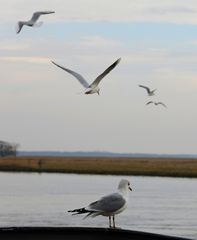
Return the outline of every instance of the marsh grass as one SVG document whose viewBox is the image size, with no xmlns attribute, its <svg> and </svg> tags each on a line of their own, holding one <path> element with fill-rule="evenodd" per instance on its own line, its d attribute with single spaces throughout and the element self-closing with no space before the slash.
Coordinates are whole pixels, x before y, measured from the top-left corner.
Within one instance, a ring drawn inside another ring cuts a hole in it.
<svg viewBox="0 0 197 240">
<path fill-rule="evenodd" d="M 56 172 L 73 173 L 106 174 L 129 175 L 159 176 L 187 177 L 197 177 L 197 159 L 187 159 L 179 158 L 181 159 L 169 158 L 122 158 L 100 157 L 15 157 L 17 158 L 9 157 L 4 158 L 0 158 L 0 171 L 24 171 L 47 172 Z"/>
</svg>

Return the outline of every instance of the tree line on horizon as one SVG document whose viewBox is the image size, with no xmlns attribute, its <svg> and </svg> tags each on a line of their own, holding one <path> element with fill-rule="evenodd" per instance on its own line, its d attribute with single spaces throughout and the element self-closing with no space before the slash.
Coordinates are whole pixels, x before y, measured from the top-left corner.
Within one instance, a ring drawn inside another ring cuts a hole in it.
<svg viewBox="0 0 197 240">
<path fill-rule="evenodd" d="M 19 146 L 19 144 L 11 143 L 4 141 L 0 141 L 0 157 L 13 156 L 17 157 L 16 156 L 17 154 L 17 150 Z"/>
</svg>

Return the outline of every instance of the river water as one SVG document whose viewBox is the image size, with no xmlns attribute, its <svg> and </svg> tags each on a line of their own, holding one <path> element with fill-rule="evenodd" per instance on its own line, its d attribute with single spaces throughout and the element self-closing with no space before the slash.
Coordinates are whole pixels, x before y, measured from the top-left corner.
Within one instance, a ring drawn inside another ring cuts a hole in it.
<svg viewBox="0 0 197 240">
<path fill-rule="evenodd" d="M 116 216 L 116 224 L 121 228 L 185 237 L 197 239 L 197 179 L 179 178 L 129 176 L 89 175 L 45 173 L 40 174 L 36 173 L 12 173 L 0 172 L 0 227 L 23 226 L 53 226 L 57 227 L 70 226 L 99 227 L 108 227 L 108 218 L 100 216 L 94 218 L 88 218 L 83 220 L 83 216 L 71 216 L 66 210 L 82 207 L 96 200 L 102 196 L 115 191 L 121 178 L 125 178 L 130 181 L 133 190 L 130 194 L 130 202 L 128 208 L 123 212 Z"/>
</svg>

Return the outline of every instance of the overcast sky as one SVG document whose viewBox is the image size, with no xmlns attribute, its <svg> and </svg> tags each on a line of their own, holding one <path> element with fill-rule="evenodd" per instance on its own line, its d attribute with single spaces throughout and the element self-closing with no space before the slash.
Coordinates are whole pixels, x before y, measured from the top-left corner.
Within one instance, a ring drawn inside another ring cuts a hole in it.
<svg viewBox="0 0 197 240">
<path fill-rule="evenodd" d="M 72 151 L 105 151 L 137 153 L 179 153 L 192 154 L 197 153 L 197 9 L 197 0 L 97 0 L 0 0 L 1 9 L 0 24 L 0 61 L 1 71 L 0 104 L 0 140 L 12 142 L 20 144 L 20 150 L 49 150 Z M 90 83 L 103 71 L 119 57 L 122 59 L 118 66 L 102 80 L 100 94 L 87 95 L 83 94 L 84 89 L 75 78 L 52 64 L 51 59 L 82 74 Z M 34 11 L 52 10 L 56 13 L 43 16 L 39 19 L 45 23 L 39 28 L 24 27 L 20 34 L 16 34 L 15 27 L 18 20 L 28 20 Z M 144 89 L 138 87 L 138 83 L 157 89 L 155 97 L 148 97 Z M 149 100 L 165 102 L 167 109 L 161 106 L 145 105 Z"/>
</svg>

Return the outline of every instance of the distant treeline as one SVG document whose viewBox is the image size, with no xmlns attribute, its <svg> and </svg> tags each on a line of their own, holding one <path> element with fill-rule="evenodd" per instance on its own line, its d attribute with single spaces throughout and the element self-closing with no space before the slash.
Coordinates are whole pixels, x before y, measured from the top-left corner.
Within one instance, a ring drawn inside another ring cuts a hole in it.
<svg viewBox="0 0 197 240">
<path fill-rule="evenodd" d="M 17 149 L 19 145 L 18 144 L 14 144 L 3 141 L 0 141 L 0 157 L 12 156 L 16 156 L 17 154 Z"/>
<path fill-rule="evenodd" d="M 145 158 L 197 158 L 197 154 L 160 154 L 140 153 L 118 153 L 103 151 L 78 151 L 72 151 L 74 152 L 68 151 L 19 151 L 17 155 L 20 156 L 32 156 L 59 157 L 117 157 Z"/>
</svg>

